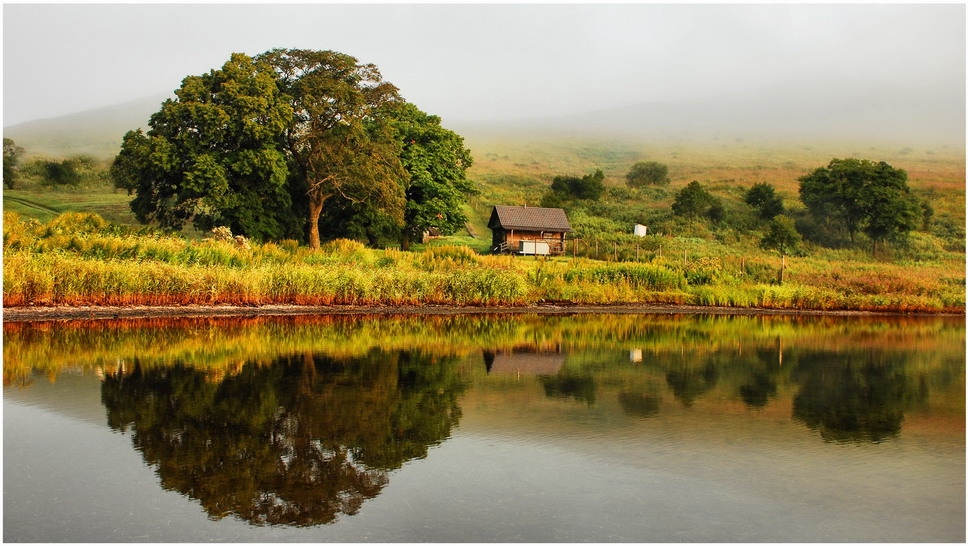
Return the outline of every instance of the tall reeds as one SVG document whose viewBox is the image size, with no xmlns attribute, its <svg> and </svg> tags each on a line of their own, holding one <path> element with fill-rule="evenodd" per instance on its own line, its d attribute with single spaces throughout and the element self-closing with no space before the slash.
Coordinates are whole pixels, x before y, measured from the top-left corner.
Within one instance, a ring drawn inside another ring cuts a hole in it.
<svg viewBox="0 0 968 546">
<path fill-rule="evenodd" d="M 790 281 L 781 286 L 774 283 L 775 267 L 770 256 L 727 255 L 720 247 L 714 256 L 656 257 L 641 261 L 609 262 L 584 258 L 527 258 L 479 255 L 467 247 L 441 246 L 418 252 L 372 250 L 355 241 L 333 240 L 314 252 L 291 241 L 264 244 L 212 239 L 196 242 L 146 229 L 125 228 L 106 223 L 96 215 L 69 213 L 44 224 L 4 213 L 4 305 L 154 305 L 221 304 L 408 305 L 431 304 L 511 306 L 547 301 L 563 301 L 587 304 L 648 303 L 803 309 L 843 309 L 896 311 L 963 312 L 965 303 L 964 271 L 944 261 L 917 267 L 845 259 L 834 261 L 811 258 L 792 259 L 786 276 Z"/>
</svg>

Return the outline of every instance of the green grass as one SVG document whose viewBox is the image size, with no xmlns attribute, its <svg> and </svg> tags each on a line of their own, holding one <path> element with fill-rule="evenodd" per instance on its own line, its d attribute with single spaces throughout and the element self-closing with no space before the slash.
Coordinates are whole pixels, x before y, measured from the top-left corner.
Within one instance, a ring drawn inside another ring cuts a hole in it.
<svg viewBox="0 0 968 546">
<path fill-rule="evenodd" d="M 375 251 L 343 242 L 316 254 L 294 243 L 254 245 L 250 251 L 203 239 L 207 235 L 190 230 L 181 238 L 104 227 L 97 233 L 70 233 L 72 219 L 59 222 L 64 233 L 46 233 L 47 227 L 5 227 L 5 259 L 38 277 L 50 276 L 58 259 L 85 273 L 89 287 L 58 279 L 38 281 L 31 295 L 19 295 L 22 302 L 138 301 L 235 302 L 450 303 L 525 304 L 541 301 L 673 303 L 825 309 L 958 310 L 964 309 L 965 255 L 965 162 L 963 149 L 906 149 L 894 145 L 790 144 L 656 142 L 582 139 L 474 140 L 467 140 L 476 160 L 469 174 L 481 191 L 464 206 L 474 238 L 466 231 L 412 246 L 413 252 Z M 806 243 L 800 255 L 788 257 L 785 286 L 775 285 L 780 257 L 758 248 L 762 227 L 742 201 L 742 192 L 756 182 L 772 183 L 794 215 L 800 214 L 796 178 L 838 156 L 884 160 L 908 172 L 911 189 L 935 208 L 935 222 L 929 232 L 914 232 L 905 244 L 883 248 L 874 256 L 866 246 L 832 249 Z M 554 175 L 591 173 L 596 167 L 605 170 L 607 191 L 601 202 L 572 207 L 568 214 L 579 242 L 577 256 L 570 245 L 567 258 L 482 257 L 490 245 L 491 233 L 486 225 L 493 204 L 539 204 Z M 126 195 L 100 182 L 75 190 L 51 190 L 30 179 L 4 194 L 4 210 L 47 223 L 66 212 L 95 213 L 118 226 L 137 226 Z M 675 192 L 695 178 L 721 198 L 732 220 L 726 227 L 678 220 L 668 210 Z M 668 187 L 631 190 L 624 185 L 624 173 L 639 160 L 654 160 L 669 164 L 672 181 Z M 686 283 L 658 286 L 639 283 L 640 267 L 656 268 Z M 648 224 L 651 236 L 639 239 L 630 234 L 633 223 Z M 507 287 L 487 287 L 481 270 L 503 279 Z M 469 256 L 453 250 L 454 246 L 471 248 Z M 5 266 L 5 276 L 22 274 Z M 222 268 L 209 275 L 203 268 Z"/>
<path fill-rule="evenodd" d="M 333 240 L 316 252 L 292 242 L 263 244 L 211 239 L 192 241 L 183 237 L 110 224 L 94 214 L 67 213 L 45 224 L 7 212 L 4 216 L 4 305 L 244 304 L 525 305 L 547 301 L 591 304 L 652 303 L 804 309 L 838 309 L 949 312 L 963 312 L 965 303 L 965 274 L 942 253 L 914 268 L 906 265 L 852 260 L 845 253 L 839 261 L 816 258 L 791 259 L 784 286 L 773 283 L 778 258 L 768 255 L 735 256 L 722 244 L 718 256 L 680 257 L 676 254 L 641 256 L 639 261 L 559 257 L 554 259 L 480 255 L 467 246 L 431 245 L 419 252 L 369 249 L 357 241 Z M 702 252 L 701 241 L 671 237 L 672 242 L 693 244 L 697 253 Z"/>
<path fill-rule="evenodd" d="M 49 189 L 3 190 L 3 210 L 16 212 L 22 216 L 46 222 L 65 212 L 75 212 L 94 213 L 113 223 L 125 225 L 137 225 L 137 221 L 128 204 L 132 198 L 124 192 L 115 192 L 106 188 L 100 187 L 73 191 L 60 191 Z"/>
</svg>

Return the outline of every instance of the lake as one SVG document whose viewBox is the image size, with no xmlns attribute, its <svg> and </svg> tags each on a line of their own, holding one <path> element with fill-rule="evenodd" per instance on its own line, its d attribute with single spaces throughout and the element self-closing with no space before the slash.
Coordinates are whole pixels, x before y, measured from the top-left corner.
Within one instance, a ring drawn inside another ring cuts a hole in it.
<svg viewBox="0 0 968 546">
<path fill-rule="evenodd" d="M 750 316 L 653 314 L 611 315 L 480 314 L 444 316 L 316 316 L 4 323 L 3 539 L 8 542 L 864 542 L 965 542 L 965 318 Z"/>
</svg>

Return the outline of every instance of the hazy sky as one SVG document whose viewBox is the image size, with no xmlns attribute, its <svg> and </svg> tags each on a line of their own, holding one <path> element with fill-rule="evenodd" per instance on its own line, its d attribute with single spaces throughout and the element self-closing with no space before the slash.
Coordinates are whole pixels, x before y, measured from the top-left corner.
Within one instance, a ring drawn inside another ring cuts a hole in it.
<svg viewBox="0 0 968 546">
<path fill-rule="evenodd" d="M 277 47 L 339 50 L 376 65 L 404 96 L 424 110 L 447 118 L 464 120 L 562 115 L 642 103 L 748 95 L 818 98 L 848 93 L 857 96 L 903 95 L 965 116 L 965 5 L 847 5 L 527 4 L 301 4 L 279 5 L 241 4 L 4 4 L 3 9 L 3 125 L 56 116 L 169 92 L 179 86 L 182 78 L 222 66 L 232 52 L 255 54 Z"/>
</svg>

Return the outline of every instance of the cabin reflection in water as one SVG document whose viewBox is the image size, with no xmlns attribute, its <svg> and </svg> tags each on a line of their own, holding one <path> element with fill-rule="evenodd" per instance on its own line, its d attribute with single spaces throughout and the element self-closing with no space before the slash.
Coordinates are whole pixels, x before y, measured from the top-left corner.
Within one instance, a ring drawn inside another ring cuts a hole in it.
<svg viewBox="0 0 968 546">
<path fill-rule="evenodd" d="M 519 346 L 508 350 L 483 350 L 483 359 L 488 375 L 512 375 L 516 376 L 525 375 L 556 375 L 561 371 L 566 357 L 557 346 L 554 350 L 543 350 L 529 346 Z"/>
</svg>

